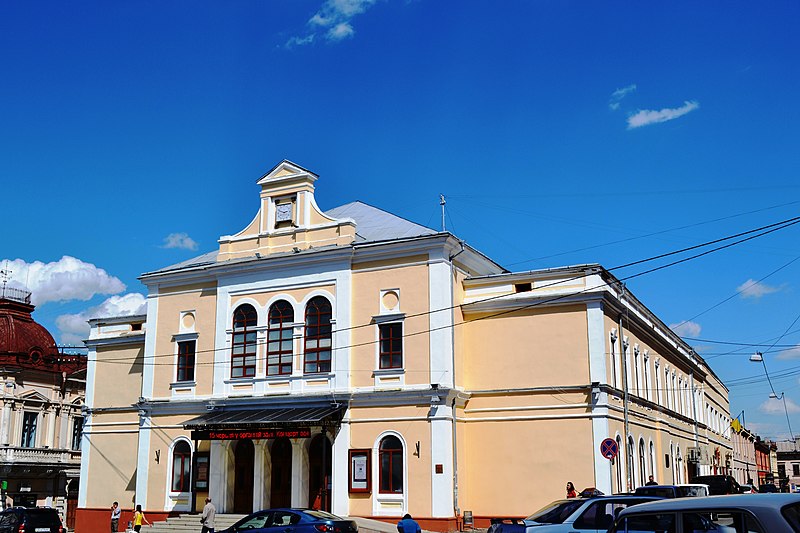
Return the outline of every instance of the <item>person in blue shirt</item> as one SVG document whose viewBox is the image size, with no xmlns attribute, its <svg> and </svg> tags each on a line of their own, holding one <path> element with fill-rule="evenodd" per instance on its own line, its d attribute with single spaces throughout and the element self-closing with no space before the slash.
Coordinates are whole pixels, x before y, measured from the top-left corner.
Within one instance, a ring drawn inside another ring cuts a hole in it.
<svg viewBox="0 0 800 533">
<path fill-rule="evenodd" d="M 405 514 L 402 519 L 397 525 L 398 533 L 421 533 L 421 529 L 418 523 L 414 521 L 410 514 Z"/>
</svg>

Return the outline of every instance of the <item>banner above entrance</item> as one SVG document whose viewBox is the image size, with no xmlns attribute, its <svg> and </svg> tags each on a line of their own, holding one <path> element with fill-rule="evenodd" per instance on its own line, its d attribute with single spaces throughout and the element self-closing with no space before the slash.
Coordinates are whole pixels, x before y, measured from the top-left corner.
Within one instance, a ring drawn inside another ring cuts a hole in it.
<svg viewBox="0 0 800 533">
<path fill-rule="evenodd" d="M 193 430 L 191 434 L 192 440 L 232 440 L 255 439 L 294 438 L 307 438 L 311 436 L 311 431 L 309 428 L 287 429 L 264 428 L 266 429 L 223 430 Z"/>
<path fill-rule="evenodd" d="M 218 408 L 206 414 L 187 421 L 183 423 L 183 428 L 195 431 L 214 431 L 218 433 L 272 431 L 279 429 L 286 431 L 293 430 L 297 431 L 306 430 L 311 426 L 325 426 L 338 425 L 341 420 L 345 407 L 338 405 L 327 405 L 314 407 L 292 407 L 252 409 L 236 409 L 229 406 Z M 231 437 L 235 438 L 273 438 L 271 437 Z"/>
</svg>

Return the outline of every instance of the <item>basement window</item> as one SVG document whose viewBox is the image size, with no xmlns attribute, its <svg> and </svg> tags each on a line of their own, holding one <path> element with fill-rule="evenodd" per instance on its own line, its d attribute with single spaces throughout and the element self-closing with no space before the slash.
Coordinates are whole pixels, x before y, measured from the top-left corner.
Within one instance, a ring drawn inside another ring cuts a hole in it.
<svg viewBox="0 0 800 533">
<path fill-rule="evenodd" d="M 532 291 L 532 284 L 530 283 L 519 283 L 514 285 L 515 293 L 528 292 Z"/>
</svg>

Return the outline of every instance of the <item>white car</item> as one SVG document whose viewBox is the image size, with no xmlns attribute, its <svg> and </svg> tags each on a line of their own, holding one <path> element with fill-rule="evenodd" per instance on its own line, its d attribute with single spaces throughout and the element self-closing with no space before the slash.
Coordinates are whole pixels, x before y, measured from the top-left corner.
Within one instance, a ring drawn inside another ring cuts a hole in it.
<svg viewBox="0 0 800 533">
<path fill-rule="evenodd" d="M 661 498 L 647 496 L 625 495 L 595 496 L 556 500 L 520 522 L 512 524 L 496 522 L 489 530 L 490 533 L 605 533 L 612 524 L 617 514 L 624 509 L 638 504 L 660 500 Z"/>
<path fill-rule="evenodd" d="M 671 499 L 642 504 L 621 511 L 609 533 L 688 533 L 705 532 L 728 533 L 800 533 L 800 495 L 773 493 L 771 494 L 747 494 Z"/>
</svg>

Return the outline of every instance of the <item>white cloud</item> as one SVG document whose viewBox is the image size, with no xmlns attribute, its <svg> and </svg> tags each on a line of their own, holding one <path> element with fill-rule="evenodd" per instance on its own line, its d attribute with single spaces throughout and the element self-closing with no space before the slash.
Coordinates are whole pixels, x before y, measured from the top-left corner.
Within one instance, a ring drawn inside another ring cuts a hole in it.
<svg viewBox="0 0 800 533">
<path fill-rule="evenodd" d="M 32 293 L 32 304 L 39 305 L 53 301 L 88 300 L 98 294 L 114 294 L 124 291 L 126 287 L 120 280 L 94 265 L 69 256 L 64 256 L 59 261 L 47 263 L 36 261 L 28 263 L 21 259 L 9 260 L 6 267 L 6 261 L 0 262 L 0 266 L 11 271 L 9 285 L 29 289 Z"/>
<path fill-rule="evenodd" d="M 800 406 L 791 400 L 787 398 L 782 399 L 776 398 L 771 398 L 759 405 L 759 411 L 764 414 L 771 415 L 776 415 L 785 414 L 784 407 L 784 399 L 785 399 L 786 411 L 791 414 L 800 413 Z"/>
<path fill-rule="evenodd" d="M 351 22 L 354 17 L 363 13 L 378 0 L 326 0 L 319 9 L 309 20 L 307 24 L 311 29 L 311 33 L 303 37 L 293 36 L 285 44 L 286 48 L 290 48 L 313 43 L 318 31 L 324 31 L 325 38 L 330 42 L 337 42 L 353 36 L 355 32 Z"/>
<path fill-rule="evenodd" d="M 633 129 L 653 124 L 660 123 L 676 119 L 689 113 L 699 108 L 699 103 L 695 101 L 686 101 L 683 106 L 676 108 L 666 108 L 659 110 L 640 110 L 636 113 L 628 117 L 627 121 L 628 125 L 628 129 Z"/>
<path fill-rule="evenodd" d="M 197 243 L 185 233 L 172 233 L 164 238 L 164 243 L 161 248 L 174 248 L 190 250 L 195 250 L 199 247 Z"/>
<path fill-rule="evenodd" d="M 800 359 L 800 343 L 794 347 L 782 351 L 777 354 L 776 359 L 783 360 Z"/>
<path fill-rule="evenodd" d="M 620 105 L 620 101 L 624 98 L 630 93 L 636 90 L 637 88 L 636 84 L 632 84 L 625 87 L 616 89 L 612 94 L 609 101 L 609 105 L 610 109 L 615 110 L 619 109 Z"/>
<path fill-rule="evenodd" d="M 58 316 L 55 321 L 61 333 L 61 343 L 66 344 L 79 344 L 88 337 L 90 328 L 88 322 L 89 318 L 126 316 L 146 313 L 146 300 L 144 296 L 138 293 L 129 293 L 124 295 L 116 295 L 109 298 L 100 304 L 89 308 L 77 314 L 66 314 Z"/>
<path fill-rule="evenodd" d="M 686 321 L 679 323 L 672 324 L 669 326 L 677 335 L 684 337 L 698 337 L 701 331 L 701 327 L 698 323 L 690 321 Z"/>
<path fill-rule="evenodd" d="M 760 298 L 764 295 L 780 291 L 780 287 L 769 286 L 769 285 L 749 279 L 739 286 L 736 289 L 742 298 Z"/>
</svg>

